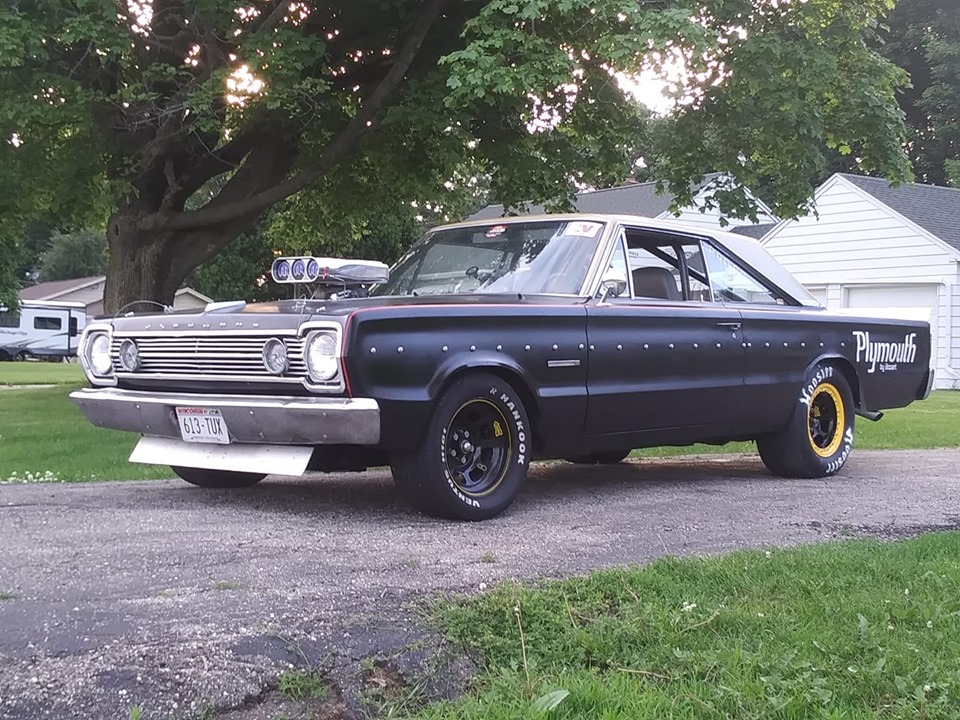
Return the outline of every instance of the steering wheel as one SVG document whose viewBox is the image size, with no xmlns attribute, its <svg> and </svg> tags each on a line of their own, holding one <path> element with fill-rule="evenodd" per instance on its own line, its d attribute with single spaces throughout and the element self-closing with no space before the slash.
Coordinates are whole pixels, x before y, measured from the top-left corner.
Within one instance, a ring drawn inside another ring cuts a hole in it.
<svg viewBox="0 0 960 720">
<path fill-rule="evenodd" d="M 471 277 L 475 279 L 479 279 L 479 266 L 475 265 L 470 267 L 464 272 L 467 277 Z"/>
</svg>

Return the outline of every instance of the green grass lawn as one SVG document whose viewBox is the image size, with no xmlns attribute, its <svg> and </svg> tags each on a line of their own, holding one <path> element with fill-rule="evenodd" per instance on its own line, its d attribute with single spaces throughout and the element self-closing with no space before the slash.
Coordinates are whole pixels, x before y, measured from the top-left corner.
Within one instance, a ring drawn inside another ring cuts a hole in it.
<svg viewBox="0 0 960 720">
<path fill-rule="evenodd" d="M 937 533 L 898 543 L 855 541 L 785 550 L 736 552 L 716 559 L 663 559 L 646 568 L 602 571 L 583 578 L 546 582 L 535 588 L 508 583 L 480 596 L 459 601 L 441 601 L 435 616 L 455 645 L 466 648 L 482 669 L 467 697 L 422 708 L 416 716 L 422 720 L 499 720 L 508 718 L 595 719 L 851 720 L 913 718 L 956 720 L 960 712 L 960 533 Z"/>
<path fill-rule="evenodd" d="M 97 479 L 145 479 L 171 477 L 171 471 L 164 467 L 128 463 L 127 459 L 137 439 L 136 435 L 97 428 L 90 425 L 66 395 L 77 385 L 67 386 L 64 374 L 61 387 L 0 390 L 0 482 L 9 481 L 15 472 L 20 479 L 29 473 L 35 478 L 51 473 L 54 478 L 65 481 Z M 927 401 L 889 412 L 878 424 L 858 418 L 856 449 L 960 447 L 960 392 L 936 392 Z M 639 451 L 634 455 L 651 457 L 701 453 L 754 453 L 753 443 L 734 443 L 723 446 L 705 446 L 657 448 Z M 20 368 L 41 365 L 34 376 L 29 372 L 8 384 L 27 384 L 23 377 L 43 377 L 44 384 L 61 372 L 74 370 L 76 366 L 42 363 L 0 363 L 0 379 L 9 367 Z"/>
<path fill-rule="evenodd" d="M 945 447 L 960 447 L 960 392 L 950 391 L 936 391 L 925 401 L 914 403 L 908 407 L 887 411 L 879 422 L 873 422 L 861 417 L 856 418 L 854 449 L 921 449 Z M 755 453 L 755 445 L 751 442 L 731 443 L 724 446 L 702 445 L 654 448 L 635 451 L 632 455 L 636 457 L 659 457 L 692 454 L 733 453 Z"/>
<path fill-rule="evenodd" d="M 83 372 L 79 364 L 72 364 L 44 362 L 0 362 L 0 386 L 11 385 L 60 384 L 76 385 L 84 382 Z"/>
<path fill-rule="evenodd" d="M 0 390 L 0 483 L 26 479 L 73 481 L 97 479 L 148 479 L 172 477 L 172 472 L 166 467 L 128 463 L 127 459 L 139 436 L 93 427 L 67 397 L 75 386 L 67 387 Z M 55 368 L 70 366 L 50 365 Z"/>
</svg>

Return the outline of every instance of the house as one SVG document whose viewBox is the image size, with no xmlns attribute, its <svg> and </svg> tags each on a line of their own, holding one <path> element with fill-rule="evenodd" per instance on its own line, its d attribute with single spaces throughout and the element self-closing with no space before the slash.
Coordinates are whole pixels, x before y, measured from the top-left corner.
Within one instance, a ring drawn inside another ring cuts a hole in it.
<svg viewBox="0 0 960 720">
<path fill-rule="evenodd" d="M 44 282 L 22 289 L 19 294 L 21 301 L 36 300 L 66 302 L 78 302 L 85 306 L 87 315 L 91 317 L 103 314 L 103 296 L 106 276 L 101 275 L 68 280 Z M 181 288 L 176 293 L 173 305 L 176 310 L 202 309 L 212 299 L 191 288 Z"/>
<path fill-rule="evenodd" d="M 904 318 L 920 317 L 931 322 L 936 388 L 960 388 L 960 189 L 910 183 L 892 187 L 883 179 L 837 173 L 824 182 L 815 193 L 816 214 L 780 222 L 761 238 L 761 244 L 829 309 Z"/>
<path fill-rule="evenodd" d="M 727 177 L 718 173 L 706 174 L 696 189 L 692 205 L 680 209 L 679 217 L 668 210 L 675 196 L 666 191 L 662 194 L 657 194 L 656 182 L 634 183 L 601 190 L 584 191 L 575 196 L 574 203 L 578 211 L 586 213 L 624 214 L 684 221 L 695 226 L 730 230 L 758 238 L 773 227 L 778 220 L 764 203 L 751 195 L 757 204 L 758 223 L 754 224 L 751 220 L 726 217 L 727 225 L 721 226 L 721 214 L 717 208 L 706 208 L 706 201 L 718 186 L 728 182 Z M 474 214 L 469 219 L 495 219 L 502 216 L 504 209 L 502 205 L 491 205 Z M 524 209 L 527 214 L 538 214 L 545 212 L 543 205 L 527 204 Z"/>
</svg>

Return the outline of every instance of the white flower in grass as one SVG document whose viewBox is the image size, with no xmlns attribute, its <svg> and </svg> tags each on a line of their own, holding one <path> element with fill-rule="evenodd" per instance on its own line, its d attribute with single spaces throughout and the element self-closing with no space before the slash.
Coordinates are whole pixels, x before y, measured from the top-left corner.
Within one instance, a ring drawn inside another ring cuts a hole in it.
<svg viewBox="0 0 960 720">
<path fill-rule="evenodd" d="M 923 688 L 924 693 L 930 692 L 933 688 L 933 686 L 929 684 L 925 684 Z"/>
<path fill-rule="evenodd" d="M 761 612 L 759 612 L 758 611 L 757 616 L 761 618 L 765 617 L 765 614 Z"/>
<path fill-rule="evenodd" d="M 932 628 L 933 626 L 933 625 L 932 621 L 928 620 L 926 624 L 927 628 Z"/>
<path fill-rule="evenodd" d="M 684 612 L 689 612 L 697 608 L 697 604 L 695 603 L 684 602 L 681 611 Z"/>
</svg>

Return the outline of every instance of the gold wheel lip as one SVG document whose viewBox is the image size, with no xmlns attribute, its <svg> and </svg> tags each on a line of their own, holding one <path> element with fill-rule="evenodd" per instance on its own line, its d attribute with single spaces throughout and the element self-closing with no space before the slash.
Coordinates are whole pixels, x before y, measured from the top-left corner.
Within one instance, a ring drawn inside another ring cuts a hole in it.
<svg viewBox="0 0 960 720">
<path fill-rule="evenodd" d="M 846 414 L 841 393 L 833 383 L 823 382 L 814 389 L 809 401 L 807 421 L 807 433 L 810 446 L 818 456 L 825 459 L 834 455 L 839 449 L 842 443 L 846 426 Z M 810 423 L 816 400 L 823 395 L 827 395 L 834 405 L 836 416 L 836 424 L 833 435 L 828 445 L 822 448 L 816 444 L 811 432 Z"/>
<path fill-rule="evenodd" d="M 455 478 L 455 474 L 450 469 L 444 455 L 444 468 L 458 491 L 471 498 L 481 498 L 489 495 L 498 488 L 507 474 L 511 465 L 510 460 L 513 454 L 513 447 L 512 438 L 508 428 L 506 432 L 507 438 L 507 460 L 500 475 L 492 485 L 482 492 L 477 493 L 466 490 Z M 509 421 L 501 408 L 487 398 L 478 397 L 466 401 L 460 405 L 451 418 L 450 424 L 467 407 L 475 403 L 482 403 L 490 406 L 498 413 L 506 428 L 510 427 Z M 446 431 L 449 432 L 449 423 Z"/>
</svg>

